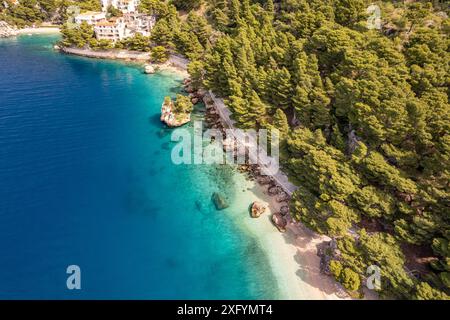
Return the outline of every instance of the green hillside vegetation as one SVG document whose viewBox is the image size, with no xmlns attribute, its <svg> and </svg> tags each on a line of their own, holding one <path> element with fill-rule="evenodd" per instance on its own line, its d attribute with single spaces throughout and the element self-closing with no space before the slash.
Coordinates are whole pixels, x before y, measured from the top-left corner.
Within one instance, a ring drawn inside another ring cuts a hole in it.
<svg viewBox="0 0 450 320">
<path fill-rule="evenodd" d="M 67 20 L 67 8 L 71 6 L 78 6 L 82 12 L 88 10 L 101 11 L 101 3 L 97 0 L 19 0 L 19 3 L 15 4 L 10 0 L 5 0 L 0 3 L 0 19 L 18 27 L 29 26 L 35 24 L 39 24 L 45 21 L 47 22 L 62 23 Z"/>
<path fill-rule="evenodd" d="M 172 6 L 155 5 L 156 1 L 146 1 L 149 10 L 155 10 L 161 15 L 151 39 L 155 42 L 183 53 L 192 60 L 189 70 L 196 86 L 204 86 L 226 99 L 238 124 L 244 128 L 283 128 L 283 142 L 286 148 L 281 162 L 299 188 L 291 203 L 293 217 L 316 231 L 336 238 L 342 254 L 337 258 L 342 270 L 335 276 L 350 291 L 360 290 L 367 266 L 378 263 L 382 270 L 383 278 L 381 294 L 389 297 L 428 299 L 449 299 L 450 282 L 449 229 L 450 110 L 448 100 L 449 70 L 449 22 L 444 4 L 437 1 L 379 2 L 383 18 L 381 30 L 368 30 L 366 8 L 371 3 L 361 0 L 286 0 L 282 1 L 210 0 L 205 2 L 206 14 L 200 17 L 194 10 L 180 19 Z"/>
<path fill-rule="evenodd" d="M 298 186 L 291 203 L 291 215 L 312 229 L 336 239 L 340 254 L 330 266 L 335 276 L 349 291 L 356 292 L 363 286 L 367 266 L 378 264 L 383 272 L 381 295 L 409 299 L 450 299 L 450 106 L 448 101 L 450 57 L 449 50 L 449 9 L 443 1 L 376 1 L 382 11 L 382 30 L 367 28 L 367 7 L 374 1 L 356 0 L 225 0 L 183 1 L 141 0 L 140 11 L 157 15 L 158 20 L 150 38 L 143 41 L 135 49 L 144 50 L 156 46 L 181 53 L 190 59 L 189 71 L 195 88 L 206 87 L 225 99 L 233 112 L 237 124 L 243 128 L 281 128 L 282 166 Z M 68 35 L 63 29 L 63 40 L 69 45 L 83 46 L 90 45 L 91 30 L 82 25 L 76 34 Z M 27 20 L 27 16 L 7 13 L 16 19 Z"/>
</svg>

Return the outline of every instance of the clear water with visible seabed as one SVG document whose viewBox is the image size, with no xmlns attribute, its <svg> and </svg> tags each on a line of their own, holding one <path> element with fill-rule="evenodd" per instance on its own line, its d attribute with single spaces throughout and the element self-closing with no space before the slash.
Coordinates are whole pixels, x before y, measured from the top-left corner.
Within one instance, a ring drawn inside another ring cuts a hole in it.
<svg viewBox="0 0 450 320">
<path fill-rule="evenodd" d="M 96 60 L 59 54 L 52 49 L 57 36 L 22 36 L 15 39 L 0 40 L 0 298 L 7 299 L 265 299 L 278 297 L 278 289 L 265 255 L 254 239 L 237 227 L 234 221 L 227 216 L 227 210 L 216 212 L 211 202 L 212 192 L 221 191 L 231 203 L 239 190 L 231 184 L 230 178 L 235 172 L 231 169 L 202 166 L 174 166 L 170 159 L 172 145 L 170 131 L 164 129 L 159 120 L 160 105 L 165 95 L 175 95 L 180 89 L 181 79 L 172 74 L 144 75 L 140 66 L 111 61 Z M 81 290 L 67 290 L 67 265 L 78 265 L 81 269 Z M 202 118 L 201 109 L 194 116 Z M 243 212 L 249 204 L 242 204 Z"/>
</svg>

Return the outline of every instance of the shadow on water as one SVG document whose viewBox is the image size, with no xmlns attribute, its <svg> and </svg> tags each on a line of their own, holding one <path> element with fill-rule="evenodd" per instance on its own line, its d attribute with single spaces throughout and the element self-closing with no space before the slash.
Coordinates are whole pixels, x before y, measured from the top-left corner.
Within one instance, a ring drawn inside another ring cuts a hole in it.
<svg viewBox="0 0 450 320">
<path fill-rule="evenodd" d="M 161 143 L 161 148 L 164 150 L 169 150 L 171 149 L 171 145 L 170 142 L 166 142 L 162 144 Z"/>
<path fill-rule="evenodd" d="M 178 86 L 171 87 L 169 90 L 169 92 L 176 95 L 176 94 L 180 94 L 183 93 L 183 89 L 179 86 L 181 85 L 177 85 Z M 180 83 L 181 84 L 181 80 Z"/>
<path fill-rule="evenodd" d="M 173 258 L 174 257 L 170 257 L 165 260 L 165 265 L 170 269 L 175 269 L 179 267 L 180 266 L 180 262 Z"/>
<path fill-rule="evenodd" d="M 156 131 L 156 134 L 159 139 L 162 139 L 171 135 L 173 131 L 172 129 L 165 127 L 162 128 Z"/>
<path fill-rule="evenodd" d="M 158 114 L 153 114 L 155 115 L 151 115 L 148 120 L 151 125 L 159 126 L 163 125 L 161 124 L 160 115 Z"/>
</svg>

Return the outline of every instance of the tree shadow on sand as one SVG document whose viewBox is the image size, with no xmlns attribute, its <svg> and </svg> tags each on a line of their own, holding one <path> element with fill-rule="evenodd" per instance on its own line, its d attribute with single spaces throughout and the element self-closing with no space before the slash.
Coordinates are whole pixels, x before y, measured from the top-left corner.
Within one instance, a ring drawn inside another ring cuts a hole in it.
<svg viewBox="0 0 450 320">
<path fill-rule="evenodd" d="M 317 255 L 317 247 L 321 242 L 321 236 L 304 227 L 292 226 L 283 236 L 286 244 L 293 245 L 298 248 L 302 248 L 303 252 L 298 249 L 293 257 L 299 268 L 296 272 L 296 274 L 302 281 L 319 290 L 327 295 L 335 295 L 339 298 L 348 298 L 349 296 L 343 287 L 331 277 L 320 272 L 320 259 Z"/>
</svg>

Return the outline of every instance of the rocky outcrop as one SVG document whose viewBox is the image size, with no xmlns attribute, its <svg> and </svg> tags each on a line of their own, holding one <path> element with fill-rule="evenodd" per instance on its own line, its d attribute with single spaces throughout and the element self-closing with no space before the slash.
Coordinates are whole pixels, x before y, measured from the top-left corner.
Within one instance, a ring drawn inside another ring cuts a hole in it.
<svg viewBox="0 0 450 320">
<path fill-rule="evenodd" d="M 264 214 L 267 208 L 264 204 L 260 203 L 262 202 L 254 201 L 251 207 L 251 217 L 254 218 L 258 218 L 263 214 Z"/>
<path fill-rule="evenodd" d="M 154 74 L 156 71 L 153 65 L 147 64 L 144 67 L 144 73 L 147 74 Z"/>
<path fill-rule="evenodd" d="M 262 186 L 271 184 L 273 181 L 273 179 L 269 176 L 261 176 L 257 178 L 257 182 Z"/>
<path fill-rule="evenodd" d="M 283 233 L 286 232 L 287 222 L 288 222 L 285 217 L 282 216 L 281 213 L 276 213 L 272 215 L 272 221 L 275 226 L 279 231 Z"/>
<path fill-rule="evenodd" d="M 271 196 L 279 195 L 279 194 L 283 192 L 283 189 L 279 186 L 277 185 L 273 185 L 275 186 L 271 186 L 268 190 L 268 194 Z"/>
<path fill-rule="evenodd" d="M 280 214 L 283 216 L 285 216 L 289 214 L 290 210 L 289 206 L 288 205 L 285 205 L 281 206 L 280 210 Z"/>
<path fill-rule="evenodd" d="M 358 144 L 359 139 L 356 134 L 355 130 L 351 130 L 348 134 L 348 154 L 351 155 L 354 153 Z"/>
<path fill-rule="evenodd" d="M 18 34 L 17 29 L 14 28 L 7 23 L 3 21 L 0 21 L 0 38 L 4 38 L 14 36 Z"/>
<path fill-rule="evenodd" d="M 333 260 L 338 259 L 340 256 L 340 252 L 338 248 L 337 247 L 337 243 L 335 239 L 330 240 L 332 241 L 325 241 L 321 243 L 317 246 L 317 254 L 320 258 L 320 269 L 321 273 L 328 275 L 332 275 L 331 271 L 330 270 L 330 261 Z"/>
<path fill-rule="evenodd" d="M 172 100 L 168 97 L 167 96 L 163 103 L 161 109 L 161 113 L 160 120 L 170 127 L 173 128 L 182 126 L 191 121 L 191 117 L 190 113 L 185 113 L 181 114 L 177 113 L 174 112 L 174 104 Z"/>
<path fill-rule="evenodd" d="M 212 200 L 215 206 L 216 210 L 223 210 L 229 207 L 229 205 L 226 200 L 225 197 L 220 194 L 216 192 L 215 191 L 212 195 Z"/>
</svg>

